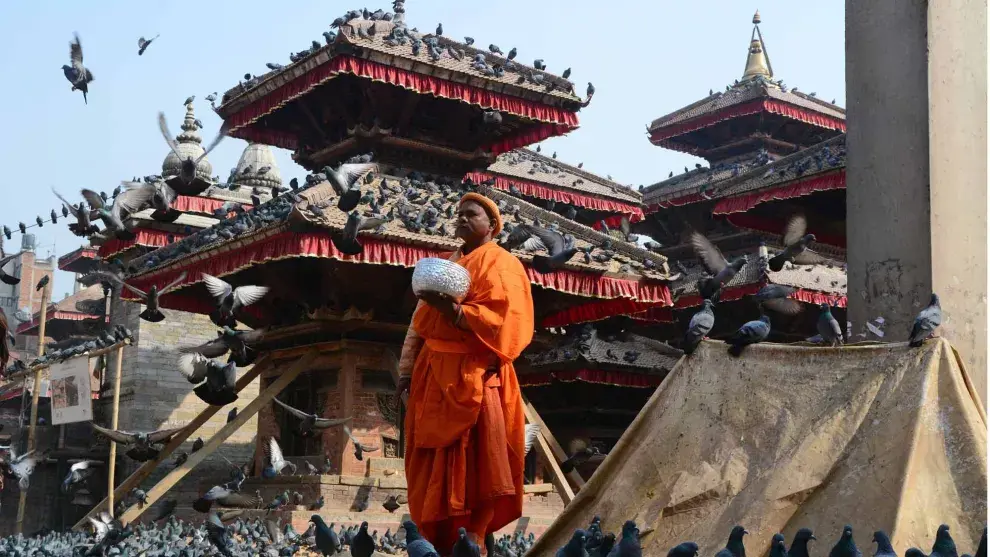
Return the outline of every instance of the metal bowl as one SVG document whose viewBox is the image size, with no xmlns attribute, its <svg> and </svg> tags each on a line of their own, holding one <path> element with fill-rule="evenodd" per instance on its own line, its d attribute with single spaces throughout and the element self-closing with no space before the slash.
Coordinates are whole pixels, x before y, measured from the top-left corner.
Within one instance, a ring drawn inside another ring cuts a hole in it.
<svg viewBox="0 0 990 557">
<path fill-rule="evenodd" d="M 442 258 L 422 258 L 415 266 L 412 278 L 412 289 L 417 296 L 424 292 L 434 292 L 449 296 L 459 303 L 467 296 L 470 286 L 470 274 L 461 266 Z"/>
</svg>

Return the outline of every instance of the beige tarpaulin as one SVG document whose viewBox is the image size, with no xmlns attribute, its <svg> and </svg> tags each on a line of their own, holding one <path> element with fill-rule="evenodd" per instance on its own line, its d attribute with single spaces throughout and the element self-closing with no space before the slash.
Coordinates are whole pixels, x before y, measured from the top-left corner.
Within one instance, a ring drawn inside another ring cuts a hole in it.
<svg viewBox="0 0 990 557">
<path fill-rule="evenodd" d="M 873 555 L 872 533 L 878 528 L 888 532 L 899 555 L 912 545 L 929 551 L 939 523 L 949 524 L 960 554 L 974 552 L 987 515 L 987 419 L 954 349 L 941 338 L 914 350 L 902 344 L 849 347 L 838 349 L 767 344 L 750 347 L 740 360 L 728 356 L 725 343 L 705 342 L 692 357 L 683 358 L 657 390 L 603 464 L 528 555 L 552 555 L 574 532 L 600 514 L 605 530 L 618 533 L 624 520 L 635 519 L 642 530 L 655 529 L 642 540 L 645 555 L 665 555 L 672 546 L 688 540 L 699 544 L 701 557 L 711 556 L 724 546 L 732 525 L 741 523 L 751 533 L 745 539 L 748 555 L 766 556 L 773 533 L 783 532 L 789 545 L 797 528 L 811 527 L 819 540 L 812 547 L 812 555 L 827 555 L 846 523 L 854 526 L 854 538 L 864 555 Z"/>
</svg>

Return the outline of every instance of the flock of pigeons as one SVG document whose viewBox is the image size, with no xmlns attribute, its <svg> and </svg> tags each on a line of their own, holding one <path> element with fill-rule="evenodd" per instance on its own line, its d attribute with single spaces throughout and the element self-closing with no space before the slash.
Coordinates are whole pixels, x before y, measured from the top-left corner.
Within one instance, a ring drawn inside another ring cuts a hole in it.
<svg viewBox="0 0 990 557">
<path fill-rule="evenodd" d="M 715 320 L 714 310 L 722 290 L 748 262 L 748 256 L 744 254 L 730 261 L 701 233 L 694 231 L 691 235 L 691 246 L 709 275 L 697 281 L 697 291 L 703 299 L 702 309 L 692 316 L 682 341 L 682 348 L 689 356 L 714 328 Z M 767 340 L 771 331 L 771 319 L 765 309 L 787 315 L 794 315 L 802 310 L 801 305 L 790 297 L 796 289 L 769 283 L 752 296 L 760 309 L 760 318 L 745 323 L 727 338 L 730 354 L 739 357 L 746 346 Z M 767 268 L 777 273 L 789 265 L 817 265 L 826 263 L 826 259 L 807 247 L 816 240 L 815 235 L 807 233 L 807 223 L 804 215 L 796 214 L 790 218 L 783 235 L 784 249 L 767 260 Z M 909 341 L 910 346 L 917 347 L 934 335 L 942 320 L 939 298 L 933 292 L 929 305 L 918 314 L 913 323 Z M 827 303 L 822 303 L 816 325 L 818 334 L 807 341 L 837 346 L 844 343 L 843 329 L 832 314 L 832 307 Z"/>
<path fill-rule="evenodd" d="M 557 550 L 556 557 L 642 557 L 640 540 L 652 531 L 641 532 L 634 521 L 625 521 L 618 539 L 614 533 L 604 533 L 601 528 L 600 517 L 596 516 L 587 529 L 577 529 L 567 544 Z M 773 535 L 769 553 L 770 557 L 810 557 L 809 543 L 817 540 L 812 529 L 802 528 L 796 532 L 789 549 L 785 544 L 785 537 L 779 533 Z M 937 530 L 931 553 L 927 554 L 917 548 L 909 548 L 903 557 L 960 557 L 948 525 L 942 524 Z M 829 552 L 829 557 L 863 557 L 854 540 L 852 526 L 846 525 L 838 539 Z M 748 533 L 743 526 L 736 525 L 731 529 L 726 546 L 717 552 L 715 557 L 746 557 L 744 538 Z M 877 544 L 875 557 L 897 557 L 888 535 L 883 530 L 876 530 L 871 541 Z M 690 541 L 679 544 L 669 550 L 667 557 L 697 557 L 700 546 Z M 974 555 L 978 557 L 986 557 L 986 527 L 984 527 L 981 539 Z M 967 553 L 961 557 L 974 557 Z"/>
</svg>

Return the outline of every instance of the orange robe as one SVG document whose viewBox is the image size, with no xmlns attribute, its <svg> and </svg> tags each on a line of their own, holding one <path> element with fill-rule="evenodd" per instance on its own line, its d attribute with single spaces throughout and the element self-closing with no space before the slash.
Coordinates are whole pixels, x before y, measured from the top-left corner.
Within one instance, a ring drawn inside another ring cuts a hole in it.
<svg viewBox="0 0 990 557">
<path fill-rule="evenodd" d="M 468 331 L 461 329 L 430 306 L 420 303 L 413 316 L 412 327 L 422 342 L 413 366 L 405 423 L 406 447 L 405 458 L 410 514 L 424 535 L 445 555 L 456 539 L 457 528 L 464 527 L 481 541 L 487 533 L 497 531 L 522 516 L 525 421 L 521 395 L 513 363 L 530 342 L 535 328 L 530 283 L 519 260 L 492 241 L 455 260 L 471 274 L 471 289 L 461 308 Z"/>
</svg>

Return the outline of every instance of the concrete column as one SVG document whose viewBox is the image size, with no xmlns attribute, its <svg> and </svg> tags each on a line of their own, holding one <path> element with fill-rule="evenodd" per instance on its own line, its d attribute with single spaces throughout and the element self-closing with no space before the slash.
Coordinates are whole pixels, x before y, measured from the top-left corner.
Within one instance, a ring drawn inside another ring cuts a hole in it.
<svg viewBox="0 0 990 557">
<path fill-rule="evenodd" d="M 931 190 L 932 286 L 941 298 L 944 315 L 943 332 L 961 354 L 978 392 L 985 398 L 987 387 L 987 36 L 987 0 L 930 0 L 928 18 L 929 63 L 929 123 Z"/>
<path fill-rule="evenodd" d="M 847 162 L 847 217 L 849 289 L 849 317 L 857 333 L 866 320 L 884 316 L 888 341 L 905 340 L 915 315 L 927 302 L 933 290 L 940 295 L 945 318 L 944 333 L 962 352 L 979 393 L 986 390 L 986 12 L 986 2 L 975 0 L 942 1 L 846 0 Z"/>
</svg>

